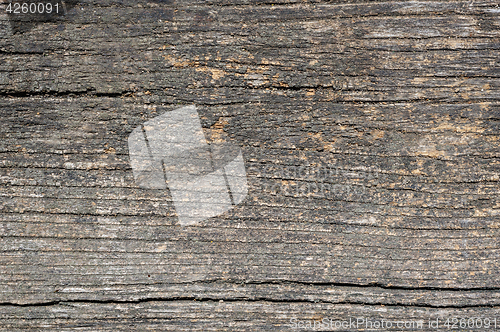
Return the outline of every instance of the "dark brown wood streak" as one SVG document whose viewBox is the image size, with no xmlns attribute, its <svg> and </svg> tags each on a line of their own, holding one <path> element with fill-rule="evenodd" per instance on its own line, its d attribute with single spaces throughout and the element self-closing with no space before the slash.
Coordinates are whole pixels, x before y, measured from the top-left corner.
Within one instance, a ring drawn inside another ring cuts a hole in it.
<svg viewBox="0 0 500 332">
<path fill-rule="evenodd" d="M 292 331 L 292 321 L 355 320 L 424 321 L 424 329 L 392 327 L 390 331 L 435 330 L 428 325 L 438 318 L 441 329 L 448 318 L 496 319 L 500 329 L 500 112 L 500 7 L 498 1 L 388 1 L 210 0 L 204 1 L 84 0 L 72 3 L 66 15 L 22 26 L 4 12 L 7 2 L 0 4 L 0 307 L 0 331 Z M 133 129 L 162 113 L 187 105 L 196 105 L 208 137 L 216 141 L 221 133 L 242 149 L 249 189 L 246 199 L 230 211 L 191 227 L 180 226 L 168 190 L 142 189 L 135 183 L 130 163 L 127 139 Z M 352 331 L 370 328 L 360 326 L 325 330 Z"/>
</svg>

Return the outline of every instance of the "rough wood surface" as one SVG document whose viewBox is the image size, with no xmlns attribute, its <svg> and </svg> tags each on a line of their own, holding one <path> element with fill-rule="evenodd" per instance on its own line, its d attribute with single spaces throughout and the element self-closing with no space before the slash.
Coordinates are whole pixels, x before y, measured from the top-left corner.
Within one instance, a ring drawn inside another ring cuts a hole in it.
<svg viewBox="0 0 500 332">
<path fill-rule="evenodd" d="M 4 13 L 0 18 L 0 331 L 148 331 L 290 331 L 292 320 L 350 319 L 422 320 L 427 331 L 429 320 L 479 317 L 500 320 L 500 186 L 500 4 L 496 1 L 437 1 L 385 2 L 272 0 L 268 1 L 82 1 L 71 5 L 67 14 L 25 27 Z M 222 131 L 243 150 L 249 185 L 248 197 L 237 208 L 194 227 L 180 227 L 168 191 L 141 189 L 135 184 L 128 154 L 127 137 L 136 126 L 168 110 L 191 104 L 198 106 L 204 128 Z"/>
</svg>

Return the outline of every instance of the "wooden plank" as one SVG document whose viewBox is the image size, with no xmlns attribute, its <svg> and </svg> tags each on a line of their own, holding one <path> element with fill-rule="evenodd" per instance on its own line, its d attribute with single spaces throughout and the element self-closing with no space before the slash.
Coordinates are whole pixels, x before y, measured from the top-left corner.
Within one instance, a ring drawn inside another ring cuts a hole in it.
<svg viewBox="0 0 500 332">
<path fill-rule="evenodd" d="M 338 322 L 346 319 L 423 321 L 423 328 L 385 328 L 402 331 L 436 329 L 428 324 L 439 319 L 441 329 L 449 317 L 490 319 L 491 325 L 498 314 L 500 282 L 499 250 L 500 112 L 500 21 L 497 1 L 439 1 L 389 2 L 272 0 L 265 3 L 257 1 L 84 1 L 70 3 L 68 14 L 27 26 L 6 15 L 0 14 L 0 284 L 0 331 L 117 331 L 171 330 L 202 331 L 290 331 L 293 317 L 304 323 L 328 318 Z M 140 188 L 133 178 L 127 138 L 134 128 L 155 117 L 185 105 L 196 105 L 205 135 L 212 140 L 222 134 L 242 149 L 249 189 L 246 199 L 232 210 L 191 227 L 180 226 L 170 191 Z M 329 330 L 355 330 L 351 326 Z"/>
<path fill-rule="evenodd" d="M 133 304 L 121 303 L 63 303 L 32 308 L 20 307 L 4 307 L 0 309 L 5 319 L 5 327 L 12 331 L 33 331 L 39 329 L 70 331 L 76 328 L 83 331 L 105 331 L 122 330 L 139 331 L 144 330 L 167 331 L 288 331 L 299 328 L 299 322 L 302 322 L 300 330 L 313 330 L 346 331 L 345 327 L 351 325 L 349 330 L 379 330 L 389 322 L 393 324 L 391 330 L 398 331 L 408 331 L 435 330 L 434 326 L 445 329 L 446 319 L 458 319 L 456 326 L 460 326 L 460 318 L 465 325 L 468 319 L 463 317 L 474 317 L 471 325 L 487 322 L 490 329 L 494 327 L 493 318 L 498 316 L 498 308 L 481 307 L 474 309 L 466 308 L 446 309 L 426 307 L 382 306 L 311 303 L 271 303 L 263 301 L 250 302 L 230 301 L 192 301 L 150 302 Z M 308 324 L 314 324 L 315 320 L 318 324 L 316 328 L 307 328 Z M 335 328 L 335 323 L 340 324 L 345 321 L 344 327 Z M 319 321 L 328 326 L 319 325 Z"/>
</svg>

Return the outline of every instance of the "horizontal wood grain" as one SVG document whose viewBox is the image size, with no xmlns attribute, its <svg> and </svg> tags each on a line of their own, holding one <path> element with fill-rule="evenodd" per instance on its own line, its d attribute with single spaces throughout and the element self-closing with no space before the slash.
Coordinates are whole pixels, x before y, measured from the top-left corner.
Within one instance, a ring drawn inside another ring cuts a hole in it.
<svg viewBox="0 0 500 332">
<path fill-rule="evenodd" d="M 499 238 L 500 124 L 500 9 L 496 1 L 264 1 L 84 1 L 75 5 L 67 15 L 15 32 L 7 15 L 0 15 L 0 319 L 0 331 L 148 331 L 290 331 L 290 318 L 315 320 L 365 317 L 372 319 L 422 319 L 427 324 L 430 319 L 483 317 L 493 319 L 498 315 L 500 281 Z M 205 136 L 223 134 L 242 149 L 249 190 L 247 198 L 232 210 L 192 227 L 180 227 L 169 190 L 140 189 L 133 177 L 126 138 L 134 128 L 167 111 L 193 104 L 197 106 Z"/>
</svg>

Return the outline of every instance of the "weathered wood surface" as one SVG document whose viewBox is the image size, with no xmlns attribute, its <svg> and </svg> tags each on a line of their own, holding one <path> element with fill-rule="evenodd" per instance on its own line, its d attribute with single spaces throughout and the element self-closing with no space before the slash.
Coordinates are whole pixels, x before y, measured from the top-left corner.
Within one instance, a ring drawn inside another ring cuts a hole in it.
<svg viewBox="0 0 500 332">
<path fill-rule="evenodd" d="M 114 331 L 119 330 L 226 331 L 290 331 L 290 318 L 306 320 L 365 318 L 393 320 L 423 320 L 458 317 L 497 318 L 500 329 L 500 195 L 500 22 L 498 1 L 414 1 L 410 2 L 300 1 L 83 1 L 79 2 L 66 16 L 15 32 L 7 15 L 0 16 L 0 274 L 0 331 Z M 198 106 L 205 128 L 223 131 L 243 150 L 250 190 L 245 201 L 234 209 L 195 227 L 180 227 L 167 191 L 141 189 L 135 184 L 129 162 L 127 137 L 136 126 L 168 110 L 191 104 Z"/>
</svg>

